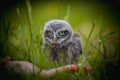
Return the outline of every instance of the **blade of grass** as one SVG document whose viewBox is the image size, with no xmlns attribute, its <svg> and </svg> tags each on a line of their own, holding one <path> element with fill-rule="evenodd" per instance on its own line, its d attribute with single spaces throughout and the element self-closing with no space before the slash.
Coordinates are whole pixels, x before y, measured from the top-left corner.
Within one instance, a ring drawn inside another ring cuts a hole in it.
<svg viewBox="0 0 120 80">
<path fill-rule="evenodd" d="M 96 46 L 91 42 L 89 42 L 90 45 L 100 53 L 103 53 L 99 50 L 100 49 L 96 47 L 98 46 Z M 86 42 L 87 40 L 87 39 L 83 33 L 78 29 L 79 34 L 83 37 Z"/>
<path fill-rule="evenodd" d="M 93 31 L 95 27 L 96 21 L 94 21 L 91 29 L 87 40 L 84 47 L 83 52 L 83 54 L 85 54 L 88 44 L 92 35 Z"/>
<path fill-rule="evenodd" d="M 70 7 L 71 6 L 67 5 L 66 16 L 65 14 L 64 20 L 69 21 L 70 15 Z"/>
<path fill-rule="evenodd" d="M 34 51 L 33 52 L 34 48 L 33 49 L 34 45 L 33 47 L 34 43 L 34 37 L 33 28 L 34 26 L 32 17 L 31 10 L 30 0 L 28 0 L 26 1 L 27 9 L 28 21 L 29 25 L 30 37 L 31 43 L 30 44 L 30 48 L 29 49 L 30 53 L 33 53 Z M 34 71 L 34 65 L 33 66 L 33 73 Z M 34 63 L 34 61 L 32 61 L 33 65 Z M 31 58 L 31 55 L 30 56 Z"/>
<path fill-rule="evenodd" d="M 60 9 L 60 0 L 57 0 L 58 8 L 58 18 L 60 19 L 61 18 L 60 13 L 61 12 Z"/>
<path fill-rule="evenodd" d="M 22 15 L 21 17 L 20 9 L 18 8 L 16 9 L 17 13 L 17 14 L 21 24 L 23 25 L 21 26 L 25 26 L 23 20 Z"/>
<path fill-rule="evenodd" d="M 28 0 L 26 2 L 27 7 L 27 11 L 28 17 L 29 28 L 31 39 L 31 44 L 32 46 L 33 36 L 33 28 L 34 26 L 32 16 L 31 12 L 31 8 L 30 1 Z"/>
</svg>

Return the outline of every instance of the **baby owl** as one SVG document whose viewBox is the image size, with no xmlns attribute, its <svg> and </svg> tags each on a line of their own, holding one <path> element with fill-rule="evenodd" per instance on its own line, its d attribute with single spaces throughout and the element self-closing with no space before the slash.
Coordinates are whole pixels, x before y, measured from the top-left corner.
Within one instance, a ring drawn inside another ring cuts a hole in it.
<svg viewBox="0 0 120 80">
<path fill-rule="evenodd" d="M 71 27 L 68 22 L 67 22 L 64 20 L 53 20 L 49 21 L 45 24 L 43 32 L 44 32 L 43 39 L 43 47 L 44 49 L 48 49 L 50 50 L 50 54 L 49 56 L 50 60 L 55 61 L 59 62 L 58 63 L 62 60 L 66 63 L 64 64 L 68 64 L 72 63 L 75 64 L 78 60 L 82 52 L 82 46 L 80 36 L 78 34 L 74 33 Z M 62 57 L 59 55 L 63 55 L 63 60 L 62 58 L 61 60 Z"/>
</svg>

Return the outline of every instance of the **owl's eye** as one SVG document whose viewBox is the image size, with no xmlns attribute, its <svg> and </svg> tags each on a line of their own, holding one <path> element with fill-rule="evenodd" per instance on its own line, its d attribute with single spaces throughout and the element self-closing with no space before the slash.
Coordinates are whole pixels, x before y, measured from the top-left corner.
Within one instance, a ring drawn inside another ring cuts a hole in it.
<svg viewBox="0 0 120 80">
<path fill-rule="evenodd" d="M 61 36 L 63 36 L 65 32 L 64 31 L 60 31 L 59 34 Z"/>
<path fill-rule="evenodd" d="M 50 38 L 53 38 L 53 32 L 49 30 L 47 30 L 46 32 L 45 30 L 45 35 Z"/>
<path fill-rule="evenodd" d="M 58 36 L 59 38 L 67 36 L 68 32 L 67 30 L 63 30 L 65 31 L 60 31 L 58 34 Z"/>
</svg>

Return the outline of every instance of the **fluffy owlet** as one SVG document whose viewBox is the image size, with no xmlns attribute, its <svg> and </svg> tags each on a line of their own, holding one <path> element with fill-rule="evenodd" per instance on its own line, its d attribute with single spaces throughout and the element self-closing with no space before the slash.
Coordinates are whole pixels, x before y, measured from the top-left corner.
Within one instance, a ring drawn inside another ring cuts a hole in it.
<svg viewBox="0 0 120 80">
<path fill-rule="evenodd" d="M 50 50 L 50 54 L 49 56 L 50 60 L 60 62 L 60 61 L 64 61 L 67 64 L 73 63 L 75 64 L 78 60 L 82 52 L 82 48 L 80 36 L 78 34 L 74 33 L 71 27 L 68 22 L 67 22 L 63 20 L 50 20 L 52 21 L 48 21 L 45 25 L 44 28 L 43 43 L 43 47 Z M 63 55 L 62 57 L 60 56 Z"/>
</svg>

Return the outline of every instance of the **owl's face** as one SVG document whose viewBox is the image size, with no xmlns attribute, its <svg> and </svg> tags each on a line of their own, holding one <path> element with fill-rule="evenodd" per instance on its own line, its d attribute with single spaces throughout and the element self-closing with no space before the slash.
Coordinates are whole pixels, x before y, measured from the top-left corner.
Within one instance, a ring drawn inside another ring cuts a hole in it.
<svg viewBox="0 0 120 80">
<path fill-rule="evenodd" d="M 46 43 L 53 45 L 61 45 L 62 43 L 67 41 L 68 39 L 69 41 L 72 35 L 72 30 L 70 26 L 66 21 L 62 20 L 53 20 L 48 22 L 47 22 L 44 28 L 44 39 Z"/>
</svg>

